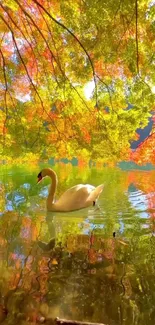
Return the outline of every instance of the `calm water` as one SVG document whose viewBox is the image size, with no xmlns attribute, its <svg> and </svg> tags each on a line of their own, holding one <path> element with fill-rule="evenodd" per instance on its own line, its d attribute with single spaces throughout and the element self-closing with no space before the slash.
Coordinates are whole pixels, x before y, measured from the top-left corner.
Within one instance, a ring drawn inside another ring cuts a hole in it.
<svg viewBox="0 0 155 325">
<path fill-rule="evenodd" d="M 36 177 L 41 168 L 37 167 L 21 168 L 0 168 L 0 174 L 0 310 L 0 321 L 4 324 L 34 324 L 45 321 L 50 324 L 55 317 L 94 322 L 100 322 L 110 325 L 155 324 L 155 239 L 154 235 L 155 227 L 155 171 L 122 171 L 118 169 L 92 169 L 72 167 L 71 165 L 54 166 L 59 178 L 57 196 L 69 187 L 82 182 L 97 185 L 105 182 L 105 187 L 99 201 L 100 206 L 69 213 L 46 213 L 45 204 L 49 182 L 49 178 L 36 186 Z"/>
</svg>

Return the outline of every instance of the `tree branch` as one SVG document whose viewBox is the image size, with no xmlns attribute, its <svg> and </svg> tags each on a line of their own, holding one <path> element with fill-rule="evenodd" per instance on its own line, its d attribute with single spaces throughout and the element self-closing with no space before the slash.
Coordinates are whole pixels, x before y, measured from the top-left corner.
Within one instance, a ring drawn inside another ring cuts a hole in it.
<svg viewBox="0 0 155 325">
<path fill-rule="evenodd" d="M 47 47 L 51 54 L 51 58 L 53 58 L 58 66 L 60 71 L 62 74 L 68 81 L 71 87 L 78 95 L 81 100 L 88 110 L 89 110 L 89 107 L 88 106 L 76 88 L 77 87 L 74 87 L 69 79 L 66 75 L 64 71 L 62 69 L 57 60 L 55 56 L 51 50 L 47 41 L 44 35 L 37 25 L 33 19 L 22 6 L 19 2 L 18 0 L 14 0 L 19 6 L 24 13 L 26 17 L 27 16 L 32 22 L 32 23 L 40 34 L 45 42 L 45 43 L 47 46 Z"/>
<path fill-rule="evenodd" d="M 41 97 L 32 80 L 32 79 L 29 74 L 28 70 L 24 61 L 21 54 L 16 41 L 13 30 L 12 29 L 9 25 L 7 21 L 0 15 L 0 17 L 7 26 L 9 29 L 11 33 L 13 41 L 19 57 L 22 63 L 27 75 L 31 85 L 32 85 L 32 86 L 40 101 L 43 111 L 42 112 L 42 116 L 44 112 L 45 112 L 48 117 L 49 117 L 56 129 L 59 135 L 62 134 L 64 138 L 64 134 L 60 132 L 57 126 L 53 120 L 50 115 L 46 110 L 45 108 Z"/>
<path fill-rule="evenodd" d="M 21 29 L 14 20 L 5 7 L 0 3 L 0 5 L 1 7 L 8 16 L 9 18 L 17 29 L 18 30 L 19 30 L 24 39 L 28 44 L 31 49 L 34 56 L 35 58 L 35 54 L 33 48 L 31 44 Z M 38 65 L 37 67 L 37 72 L 38 70 Z M 24 26 L 25 28 L 26 30 L 26 26 Z M 37 63 L 36 64 L 37 66 Z"/>
<path fill-rule="evenodd" d="M 4 144 L 3 144 L 5 147 L 5 130 L 8 117 L 8 113 L 7 98 L 8 85 L 7 81 L 6 72 L 6 65 L 4 56 L 2 51 L 0 47 L 0 53 L 2 58 L 3 66 L 3 72 L 5 87 L 4 95 L 5 109 L 5 118 L 3 126 L 3 130 Z"/>
<path fill-rule="evenodd" d="M 138 41 L 138 0 L 135 0 L 135 7 L 136 21 L 136 36 L 135 34 L 136 38 L 136 60 L 137 68 L 137 72 L 139 75 L 139 56 Z"/>
<path fill-rule="evenodd" d="M 37 4 L 48 16 L 51 19 L 57 24 L 67 31 L 78 43 L 85 53 L 88 59 L 92 69 L 93 77 L 95 86 L 96 102 L 96 107 L 98 107 L 98 101 L 97 88 L 97 84 L 96 79 L 94 66 L 90 56 L 88 52 L 85 48 L 82 43 L 74 33 L 67 27 L 62 23 L 61 22 L 56 20 L 40 3 L 36 0 L 33 0 L 33 2 Z"/>
<path fill-rule="evenodd" d="M 109 96 L 109 99 L 112 110 L 114 110 L 112 100 L 111 94 L 109 88 L 109 87 L 97 74 L 96 76 L 99 80 L 106 88 L 108 92 Z"/>
</svg>

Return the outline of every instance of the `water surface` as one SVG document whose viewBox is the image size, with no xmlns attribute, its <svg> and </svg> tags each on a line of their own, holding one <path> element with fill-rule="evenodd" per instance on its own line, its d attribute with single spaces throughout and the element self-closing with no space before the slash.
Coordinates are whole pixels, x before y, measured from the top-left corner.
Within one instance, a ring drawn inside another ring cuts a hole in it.
<svg viewBox="0 0 155 325">
<path fill-rule="evenodd" d="M 154 324 L 155 316 L 155 274 L 154 270 L 155 264 L 155 171 L 122 171 L 118 168 L 108 169 L 83 168 L 73 167 L 69 164 L 53 166 L 59 177 L 57 197 L 66 189 L 78 183 L 89 183 L 94 185 L 105 184 L 104 189 L 99 201 L 99 206 L 69 213 L 46 213 L 45 204 L 50 179 L 46 179 L 36 186 L 36 177 L 41 167 L 26 168 L 22 167 L 15 168 L 1 167 L 0 174 L 0 313 L 0 321 L 4 324 L 35 324 L 42 321 L 49 322 L 56 317 L 85 321 L 100 322 L 110 325 Z"/>
</svg>

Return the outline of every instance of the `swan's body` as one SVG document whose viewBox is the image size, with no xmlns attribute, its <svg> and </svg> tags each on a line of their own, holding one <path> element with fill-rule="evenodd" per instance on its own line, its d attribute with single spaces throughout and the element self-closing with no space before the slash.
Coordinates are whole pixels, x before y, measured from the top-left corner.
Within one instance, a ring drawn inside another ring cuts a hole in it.
<svg viewBox="0 0 155 325">
<path fill-rule="evenodd" d="M 41 171 L 38 175 L 38 182 L 41 181 L 43 177 L 48 176 L 52 179 L 52 183 L 50 187 L 49 192 L 47 199 L 47 210 L 49 211 L 53 211 L 66 212 L 80 209 L 95 205 L 96 202 L 103 189 L 103 184 L 96 187 L 96 188 L 93 186 L 88 184 L 84 185 L 85 184 L 79 184 L 72 187 L 63 193 L 57 201 L 55 202 L 54 198 L 56 190 L 57 184 L 58 183 L 56 174 L 52 169 L 48 168 L 46 168 Z"/>
</svg>

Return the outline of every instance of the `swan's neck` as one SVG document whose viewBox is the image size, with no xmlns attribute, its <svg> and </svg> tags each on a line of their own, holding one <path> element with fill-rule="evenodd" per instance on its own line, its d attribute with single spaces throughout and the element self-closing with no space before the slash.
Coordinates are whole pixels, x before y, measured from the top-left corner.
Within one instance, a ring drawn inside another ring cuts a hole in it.
<svg viewBox="0 0 155 325">
<path fill-rule="evenodd" d="M 49 192 L 47 200 L 47 206 L 52 204 L 53 202 L 54 204 L 54 199 L 57 186 L 58 181 L 57 180 L 57 176 L 55 172 L 51 169 L 48 169 L 46 173 L 48 177 L 49 176 L 51 178 L 52 182 L 49 189 Z"/>
</svg>

